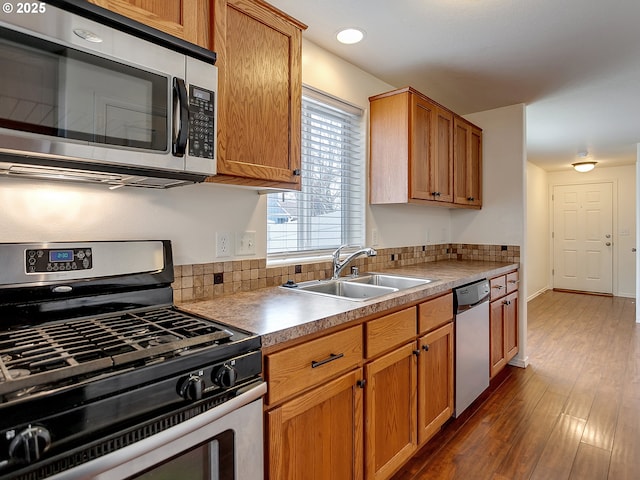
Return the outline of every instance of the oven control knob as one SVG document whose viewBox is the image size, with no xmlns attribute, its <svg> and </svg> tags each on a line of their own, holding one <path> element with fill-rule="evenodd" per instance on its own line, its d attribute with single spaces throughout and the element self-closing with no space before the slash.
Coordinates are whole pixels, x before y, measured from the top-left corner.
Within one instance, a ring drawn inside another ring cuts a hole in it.
<svg viewBox="0 0 640 480">
<path fill-rule="evenodd" d="M 30 426 L 17 434 L 11 441 L 9 445 L 9 457 L 27 463 L 31 463 L 37 461 L 51 447 L 51 436 L 49 432 L 46 428 L 38 426 Z"/>
<path fill-rule="evenodd" d="M 180 396 L 187 400 L 200 400 L 203 395 L 204 386 L 204 381 L 197 375 L 190 375 L 187 379 L 183 381 L 179 388 L 179 392 Z"/>
<path fill-rule="evenodd" d="M 213 380 L 214 383 L 219 386 L 225 388 L 230 388 L 235 386 L 238 374 L 237 370 L 233 367 L 225 363 L 217 372 Z"/>
</svg>

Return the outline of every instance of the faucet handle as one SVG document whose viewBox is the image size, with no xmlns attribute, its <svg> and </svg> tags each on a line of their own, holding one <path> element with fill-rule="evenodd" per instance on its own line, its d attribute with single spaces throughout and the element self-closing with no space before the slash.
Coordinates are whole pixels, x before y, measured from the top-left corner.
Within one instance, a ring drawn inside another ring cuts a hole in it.
<svg viewBox="0 0 640 480">
<path fill-rule="evenodd" d="M 339 259 L 341 252 L 344 248 L 362 248 L 358 245 L 346 244 L 341 244 L 332 254 L 335 260 Z"/>
</svg>

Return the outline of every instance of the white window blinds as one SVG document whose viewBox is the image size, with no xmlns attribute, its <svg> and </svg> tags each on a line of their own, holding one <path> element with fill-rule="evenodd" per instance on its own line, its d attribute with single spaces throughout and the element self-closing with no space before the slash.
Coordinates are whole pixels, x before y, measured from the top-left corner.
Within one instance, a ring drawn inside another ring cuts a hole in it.
<svg viewBox="0 0 640 480">
<path fill-rule="evenodd" d="M 363 110 L 305 86 L 302 101 L 302 156 L 301 191 L 268 194 L 267 219 L 267 253 L 271 256 L 306 255 L 334 249 L 343 244 L 361 244 L 364 236 L 364 150 L 362 144 Z"/>
</svg>

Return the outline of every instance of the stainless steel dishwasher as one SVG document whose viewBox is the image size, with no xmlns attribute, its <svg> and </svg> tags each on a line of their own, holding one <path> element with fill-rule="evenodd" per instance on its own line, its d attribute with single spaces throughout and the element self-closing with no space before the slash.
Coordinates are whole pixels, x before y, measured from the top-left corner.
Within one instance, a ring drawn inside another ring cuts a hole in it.
<svg viewBox="0 0 640 480">
<path fill-rule="evenodd" d="M 454 289 L 455 339 L 455 411 L 454 416 L 458 417 L 489 385 L 490 350 L 489 339 L 489 306 L 490 286 L 488 281 L 485 279 Z"/>
</svg>

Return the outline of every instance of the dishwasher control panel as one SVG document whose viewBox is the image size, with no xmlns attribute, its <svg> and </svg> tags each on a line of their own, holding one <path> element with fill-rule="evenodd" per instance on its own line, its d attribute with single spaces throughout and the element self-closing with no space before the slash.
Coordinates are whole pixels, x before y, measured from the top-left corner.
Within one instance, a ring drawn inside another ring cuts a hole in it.
<svg viewBox="0 0 640 480">
<path fill-rule="evenodd" d="M 464 311 L 489 299 L 490 293 L 490 285 L 488 280 L 484 279 L 483 280 L 471 283 L 454 289 L 454 305 L 456 312 Z"/>
</svg>

